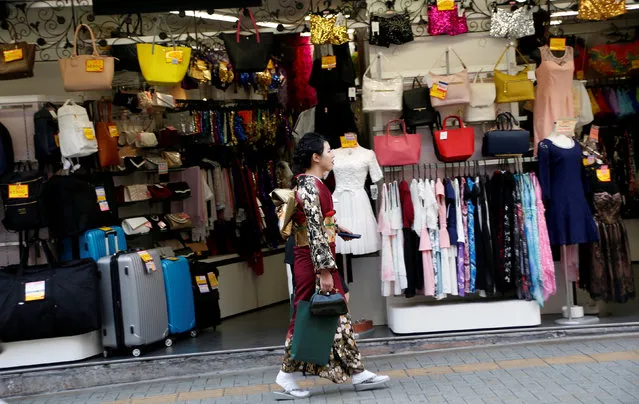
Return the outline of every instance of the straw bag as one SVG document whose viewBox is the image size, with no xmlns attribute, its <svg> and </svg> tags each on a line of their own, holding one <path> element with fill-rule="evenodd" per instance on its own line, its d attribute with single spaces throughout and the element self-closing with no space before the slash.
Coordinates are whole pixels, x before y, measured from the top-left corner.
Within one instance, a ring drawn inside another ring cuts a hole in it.
<svg viewBox="0 0 639 404">
<path fill-rule="evenodd" d="M 363 74 L 362 95 L 362 108 L 364 112 L 383 111 L 402 111 L 403 80 L 402 76 L 395 72 L 395 78 L 385 79 L 374 79 L 368 76 L 371 66 L 371 64 Z M 384 56 L 381 53 L 378 57 Z"/>
<path fill-rule="evenodd" d="M 161 18 L 158 18 L 155 25 L 155 29 L 152 44 L 137 44 L 138 59 L 142 73 L 146 82 L 153 85 L 173 86 L 179 84 L 185 76 L 190 65 L 191 47 L 176 46 L 174 38 L 168 26 L 168 34 L 171 39 L 172 47 L 166 47 L 155 43 L 156 36 L 159 36 L 159 29 L 160 23 L 165 21 Z"/>
<path fill-rule="evenodd" d="M 495 65 L 494 72 L 494 78 L 496 90 L 496 95 L 497 103 L 504 103 L 535 100 L 535 92 L 533 83 L 528 77 L 529 66 L 527 61 L 523 54 L 516 48 L 516 52 L 520 55 L 526 64 L 524 69 L 515 75 L 511 75 L 504 73 L 497 69 L 507 51 L 512 45 L 508 44 Z"/>
<path fill-rule="evenodd" d="M 69 92 L 78 91 L 109 90 L 112 88 L 112 84 L 114 72 L 114 58 L 99 55 L 96 44 L 96 40 L 93 32 L 89 26 L 85 24 L 80 24 L 76 29 L 74 38 L 72 58 L 63 58 L 59 60 L 59 64 L 64 84 L 65 91 Z M 77 45 L 78 33 L 82 27 L 87 28 L 90 34 L 93 50 L 92 55 L 78 55 L 77 50 Z"/>
</svg>

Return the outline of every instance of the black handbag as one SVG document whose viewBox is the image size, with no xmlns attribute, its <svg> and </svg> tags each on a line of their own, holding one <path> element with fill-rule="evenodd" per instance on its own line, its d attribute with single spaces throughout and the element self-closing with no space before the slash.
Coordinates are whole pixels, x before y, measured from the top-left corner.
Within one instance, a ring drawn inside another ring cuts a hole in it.
<svg viewBox="0 0 639 404">
<path fill-rule="evenodd" d="M 522 155 L 528 152 L 530 144 L 530 135 L 529 131 L 518 128 L 518 122 L 510 112 L 505 112 L 498 115 L 496 120 L 497 124 L 497 129 L 486 132 L 483 139 L 482 152 L 483 156 L 517 156 Z"/>
<path fill-rule="evenodd" d="M 437 111 L 431 106 L 430 92 L 428 87 L 423 87 L 418 78 L 414 78 L 413 83 L 413 88 L 403 92 L 403 118 L 410 133 L 414 133 L 417 126 L 433 126 L 437 121 Z"/>
<path fill-rule="evenodd" d="M 271 55 L 271 51 L 274 41 L 274 37 L 273 33 L 259 33 L 255 20 L 251 11 L 247 9 L 255 30 L 255 35 L 244 36 L 240 35 L 242 13 L 240 10 L 236 34 L 221 34 L 230 60 L 234 70 L 238 72 L 261 72 L 265 70 L 268 64 Z"/>
<path fill-rule="evenodd" d="M 393 14 L 389 16 L 371 16 L 371 26 L 369 38 L 369 43 L 372 45 L 389 47 L 391 44 L 400 45 L 413 41 L 414 37 L 411 25 L 411 17 L 405 12 L 400 14 Z"/>
<path fill-rule="evenodd" d="M 141 72 L 141 69 L 139 65 L 136 43 L 126 44 L 117 44 L 117 39 L 111 47 L 111 54 L 115 59 L 114 67 L 115 71 L 124 71 Z M 137 21 L 132 31 L 130 30 L 131 22 L 131 16 L 130 15 L 123 19 L 118 29 L 112 32 L 112 38 L 128 38 L 133 35 L 138 36 L 144 36 L 142 29 L 142 19 L 140 14 L 136 14 L 137 18 Z M 126 32 L 121 31 L 126 23 Z"/>
<path fill-rule="evenodd" d="M 33 171 L 24 171 L 20 172 L 14 172 L 4 176 L 0 185 L 0 193 L 4 207 L 4 218 L 2 222 L 6 230 L 15 231 L 34 230 L 47 226 L 46 216 L 43 211 L 43 206 L 41 202 L 41 196 L 46 178 L 41 172 Z"/>
<path fill-rule="evenodd" d="M 34 147 L 37 160 L 41 165 L 59 163 L 61 159 L 60 149 L 55 138 L 59 131 L 56 113 L 57 109 L 52 103 L 47 103 L 44 107 L 34 114 L 34 127 L 35 131 L 34 138 Z"/>
<path fill-rule="evenodd" d="M 311 297 L 310 304 L 310 310 L 312 315 L 317 316 L 338 316 L 348 314 L 348 308 L 344 296 L 338 293 L 322 293 L 318 291 Z"/>
<path fill-rule="evenodd" d="M 20 264 L 6 267 L 0 270 L 0 293 L 2 304 L 0 304 L 0 340 L 7 342 L 78 335 L 100 329 L 100 302 L 99 275 L 96 262 L 91 259 L 86 259 L 56 263 L 45 241 L 39 242 L 45 253 L 47 264 L 32 266 L 27 266 L 29 248 L 24 248 L 21 255 Z"/>
<path fill-rule="evenodd" d="M 191 194 L 191 190 L 189 184 L 186 182 L 173 182 L 171 183 L 167 183 L 166 186 L 173 194 L 173 198 L 178 200 L 182 199 L 186 199 L 190 198 Z"/>
</svg>

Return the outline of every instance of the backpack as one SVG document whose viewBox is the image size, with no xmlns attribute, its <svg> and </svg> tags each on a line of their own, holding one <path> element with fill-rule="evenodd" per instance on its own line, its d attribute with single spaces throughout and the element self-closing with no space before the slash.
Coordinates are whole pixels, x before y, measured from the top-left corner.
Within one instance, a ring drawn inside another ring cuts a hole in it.
<svg viewBox="0 0 639 404">
<path fill-rule="evenodd" d="M 48 180 L 43 191 L 42 199 L 49 222 L 49 234 L 55 237 L 60 238 L 78 235 L 94 227 L 96 222 L 99 208 L 95 186 L 74 176 L 65 176 L 55 175 Z"/>
<path fill-rule="evenodd" d="M 21 171 L 19 172 L 12 172 L 4 175 L 0 181 L 0 195 L 2 198 L 4 210 L 4 219 L 1 221 L 6 229 L 12 231 L 35 230 L 46 226 L 46 217 L 43 212 L 41 200 L 41 194 L 45 181 L 45 177 L 41 172 L 31 171 Z"/>
<path fill-rule="evenodd" d="M 48 103 L 44 107 L 34 114 L 34 126 L 35 130 L 34 137 L 34 145 L 37 162 L 42 165 L 59 163 L 61 155 L 59 145 L 55 138 L 59 131 L 56 110 L 52 104 Z"/>
<path fill-rule="evenodd" d="M 12 141 L 10 134 L 6 127 L 0 123 L 0 176 L 1 176 L 14 170 L 14 153 Z"/>
<path fill-rule="evenodd" d="M 60 149 L 63 157 L 68 158 L 75 158 L 88 156 L 97 152 L 98 148 L 95 129 L 92 121 L 90 120 L 86 109 L 74 103 L 68 99 L 63 106 L 58 109 L 58 116 Z"/>
</svg>

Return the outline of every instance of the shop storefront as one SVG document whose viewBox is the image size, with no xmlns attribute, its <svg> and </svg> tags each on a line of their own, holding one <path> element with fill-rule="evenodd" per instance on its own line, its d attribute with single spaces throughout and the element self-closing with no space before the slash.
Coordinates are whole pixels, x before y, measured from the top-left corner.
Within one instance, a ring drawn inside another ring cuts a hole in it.
<svg viewBox="0 0 639 404">
<path fill-rule="evenodd" d="M 587 1 L 574 10 L 569 3 L 515 4 L 349 1 L 335 3 L 247 1 L 248 11 L 219 6 L 207 11 L 142 9 L 113 14 L 100 0 L 91 2 L 9 2 L 1 12 L 0 38 L 4 59 L 0 61 L 0 184 L 4 206 L 0 242 L 0 292 L 9 296 L 0 309 L 0 370 L 77 361 L 104 361 L 148 356 L 176 355 L 282 346 L 288 321 L 291 288 L 272 190 L 290 187 L 292 153 L 296 140 L 311 130 L 324 135 L 336 151 L 335 172 L 325 180 L 332 186 L 337 220 L 362 238 L 336 245 L 342 275 L 350 290 L 350 309 L 354 320 L 367 320 L 376 327 L 359 329 L 359 338 L 393 338 L 400 335 L 499 329 L 544 329 L 566 315 L 569 326 L 634 321 L 639 232 L 636 180 L 639 142 L 637 82 L 639 63 L 638 17 L 632 4 L 617 3 L 613 14 L 594 12 Z M 250 37 L 235 36 L 238 16 Z M 30 252 L 29 267 L 19 267 L 23 250 Z M 143 275 L 126 285 L 131 267 Z M 561 313 L 569 300 L 580 306 Z M 79 282 L 75 273 L 94 274 Z"/>
</svg>

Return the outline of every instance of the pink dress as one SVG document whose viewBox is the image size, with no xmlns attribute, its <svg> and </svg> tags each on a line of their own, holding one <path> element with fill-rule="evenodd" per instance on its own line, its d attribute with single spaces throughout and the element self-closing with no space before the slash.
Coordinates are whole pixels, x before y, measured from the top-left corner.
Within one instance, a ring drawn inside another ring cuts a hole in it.
<svg viewBox="0 0 639 404">
<path fill-rule="evenodd" d="M 545 217 L 545 209 L 542 198 L 541 187 L 535 174 L 531 172 L 530 176 L 535 190 L 537 205 L 537 221 L 539 238 L 539 242 L 541 266 L 544 300 L 547 300 L 552 295 L 556 293 L 555 269 L 548 233 Z"/>
<path fill-rule="evenodd" d="M 557 120 L 561 118 L 574 118 L 574 101 L 572 93 L 572 82 L 574 70 L 573 48 L 567 45 L 564 55 L 560 58 L 554 56 L 547 45 L 539 48 L 541 55 L 541 63 L 536 70 L 537 83 L 534 110 L 534 147 L 535 157 L 537 153 L 537 146 L 540 141 L 547 138 L 551 133 Z"/>
<path fill-rule="evenodd" d="M 425 296 L 435 296 L 435 282 L 433 262 L 432 249 L 428 228 L 424 225 L 421 232 L 419 249 L 422 253 L 423 270 L 424 278 L 424 288 L 423 292 Z"/>
</svg>

